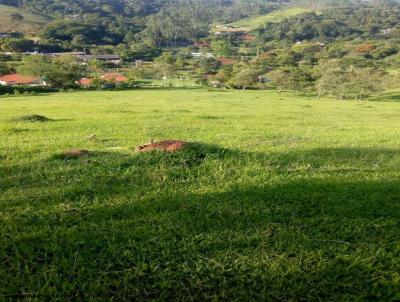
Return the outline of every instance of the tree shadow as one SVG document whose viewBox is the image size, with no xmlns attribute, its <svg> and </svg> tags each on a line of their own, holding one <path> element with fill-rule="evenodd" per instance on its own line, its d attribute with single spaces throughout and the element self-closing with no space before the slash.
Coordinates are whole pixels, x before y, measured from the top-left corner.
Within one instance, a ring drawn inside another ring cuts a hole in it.
<svg viewBox="0 0 400 302">
<path fill-rule="evenodd" d="M 178 153 L 134 153 L 98 152 L 78 159 L 66 160 L 52 157 L 42 162 L 1 168 L 0 192 L 3 196 L 0 209 L 6 219 L 2 221 L 0 260 L 3 265 L 0 274 L 6 282 L 0 288 L 0 295 L 16 296 L 29 292 L 28 297 L 100 299 L 111 296 L 118 300 L 243 300 L 340 300 L 352 297 L 371 300 L 394 297 L 400 257 L 396 245 L 400 228 L 400 179 L 392 176 L 398 174 L 399 150 L 354 148 L 324 148 L 312 150 L 290 150 L 284 153 L 262 153 L 244 152 L 201 144 L 193 144 L 190 148 Z M 269 169 L 264 178 L 246 171 L 250 164 L 256 169 Z"/>
<path fill-rule="evenodd" d="M 400 93 L 398 92 L 390 92 L 388 93 L 384 93 L 376 96 L 370 97 L 369 96 L 368 101 L 383 102 L 399 102 L 400 100 Z"/>
</svg>

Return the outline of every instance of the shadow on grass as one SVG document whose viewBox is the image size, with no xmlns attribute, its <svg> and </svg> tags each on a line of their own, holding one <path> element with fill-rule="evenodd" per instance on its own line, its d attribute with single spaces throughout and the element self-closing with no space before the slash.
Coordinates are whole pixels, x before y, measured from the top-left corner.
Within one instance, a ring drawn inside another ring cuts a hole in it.
<svg viewBox="0 0 400 302">
<path fill-rule="evenodd" d="M 283 154 L 265 154 L 249 153 L 198 144 L 180 153 L 97 153 L 75 160 L 61 160 L 53 158 L 26 166 L 3 167 L 0 174 L 4 180 L 0 188 L 3 195 L 1 209 L 3 219 L 1 223 L 0 276 L 4 282 L 0 287 L 0 296 L 70 299 L 103 299 L 108 296 L 118 300 L 243 300 L 276 301 L 343 300 L 355 298 L 363 300 L 390 300 L 398 291 L 397 275 L 400 268 L 400 253 L 397 246 L 400 214 L 400 180 L 386 174 L 398 160 L 398 150 L 376 149 L 321 149 L 309 151 L 289 151 Z M 248 167 L 255 168 L 254 179 L 244 176 Z M 265 168 L 269 171 L 262 182 L 257 174 Z M 308 170 L 295 171 L 299 167 L 312 167 Z M 352 165 L 354 169 L 340 169 Z"/>
<path fill-rule="evenodd" d="M 385 93 L 375 96 L 371 97 L 367 99 L 368 101 L 385 102 L 400 102 L 400 92 L 391 92 L 389 93 Z"/>
</svg>

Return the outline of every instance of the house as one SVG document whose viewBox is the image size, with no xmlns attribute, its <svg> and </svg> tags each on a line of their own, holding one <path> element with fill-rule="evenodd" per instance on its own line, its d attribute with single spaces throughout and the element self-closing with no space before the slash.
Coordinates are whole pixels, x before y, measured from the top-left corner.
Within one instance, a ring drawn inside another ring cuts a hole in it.
<svg viewBox="0 0 400 302">
<path fill-rule="evenodd" d="M 249 42 L 252 41 L 256 40 L 256 36 L 255 35 L 247 34 L 243 34 L 245 35 L 241 35 L 240 38 L 239 36 L 240 40 Z"/>
<path fill-rule="evenodd" d="M 119 65 L 122 61 L 121 57 L 119 55 L 111 54 L 100 55 L 96 55 L 78 54 L 80 55 L 76 55 L 76 57 L 86 63 L 90 61 L 95 60 L 112 63 L 116 65 Z"/>
<path fill-rule="evenodd" d="M 129 81 L 129 79 L 125 76 L 123 74 L 117 73 L 106 73 L 102 75 L 97 79 L 104 81 L 105 82 L 106 82 L 114 84 L 120 83 L 124 83 Z M 84 77 L 86 78 L 82 78 L 76 83 L 84 87 L 90 87 L 93 83 L 95 79 L 93 78 L 88 78 Z"/>
<path fill-rule="evenodd" d="M 0 39 L 5 38 L 22 38 L 23 36 L 23 34 L 18 32 L 0 32 Z"/>
<path fill-rule="evenodd" d="M 88 87 L 91 86 L 92 82 L 93 84 L 94 79 L 86 78 L 82 78 L 78 81 L 77 85 L 78 84 L 84 87 Z"/>
<path fill-rule="evenodd" d="M 200 41 L 200 42 L 193 43 L 195 44 L 193 46 L 197 48 L 209 48 L 211 47 L 210 43 L 204 41 Z"/>
<path fill-rule="evenodd" d="M 112 82 L 119 83 L 127 82 L 129 79 L 125 76 L 119 73 L 106 73 L 101 76 L 100 79 L 102 79 L 108 82 Z"/>
<path fill-rule="evenodd" d="M 193 58 L 199 58 L 204 57 L 208 58 L 212 58 L 215 56 L 211 53 L 206 53 L 196 52 L 192 52 L 191 54 Z"/>
<path fill-rule="evenodd" d="M 7 86 L 21 86 L 19 85 L 35 87 L 36 86 L 46 86 L 47 84 L 46 82 L 39 77 L 33 76 L 28 76 L 17 74 L 8 74 L 10 75 L 5 75 L 0 77 L 0 85 Z"/>
<path fill-rule="evenodd" d="M 221 57 L 216 59 L 223 65 L 232 65 L 238 62 L 237 61 L 237 60 L 226 58 Z"/>
<path fill-rule="evenodd" d="M 77 57 L 82 55 L 86 55 L 86 53 L 84 52 L 61 52 L 57 53 L 44 53 L 42 54 L 49 57 L 53 57 L 68 56 L 72 56 Z"/>
</svg>

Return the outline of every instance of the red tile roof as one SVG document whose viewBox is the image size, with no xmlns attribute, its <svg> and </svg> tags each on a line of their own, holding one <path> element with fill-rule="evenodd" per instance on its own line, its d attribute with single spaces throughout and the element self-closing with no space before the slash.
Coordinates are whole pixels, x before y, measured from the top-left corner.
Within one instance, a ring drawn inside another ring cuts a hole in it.
<svg viewBox="0 0 400 302">
<path fill-rule="evenodd" d="M 107 73 L 103 75 L 102 74 L 101 79 L 108 81 L 119 82 L 127 82 L 128 80 L 129 79 L 125 76 L 119 73 Z"/>
<path fill-rule="evenodd" d="M 256 36 L 249 34 L 244 34 L 246 35 L 243 35 L 239 38 L 243 41 L 254 41 L 256 38 Z"/>
<path fill-rule="evenodd" d="M 87 86 L 91 85 L 94 79 L 84 78 L 82 78 L 79 80 L 79 84 L 84 85 L 82 86 Z"/>
<path fill-rule="evenodd" d="M 232 65 L 236 63 L 237 62 L 236 60 L 227 58 L 224 58 L 220 57 L 222 58 L 218 58 L 216 59 L 224 65 Z"/>
<path fill-rule="evenodd" d="M 35 84 L 39 82 L 40 82 L 40 78 L 35 76 L 28 76 L 16 74 L 8 74 L 10 75 L 5 75 L 0 77 L 0 81 L 4 82 L 11 85 L 18 85 Z"/>
</svg>

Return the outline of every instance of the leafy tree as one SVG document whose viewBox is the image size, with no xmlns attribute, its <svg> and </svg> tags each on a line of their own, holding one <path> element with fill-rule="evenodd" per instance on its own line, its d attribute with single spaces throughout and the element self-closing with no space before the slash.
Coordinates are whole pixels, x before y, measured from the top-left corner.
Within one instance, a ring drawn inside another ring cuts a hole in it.
<svg viewBox="0 0 400 302">
<path fill-rule="evenodd" d="M 165 52 L 159 57 L 154 61 L 155 65 L 155 70 L 157 70 L 163 80 L 167 79 L 175 72 L 176 68 L 175 63 L 175 59 L 172 54 L 171 52 Z"/>
<path fill-rule="evenodd" d="M 316 83 L 315 86 L 317 93 L 318 98 L 321 98 L 322 96 L 330 94 L 339 97 L 342 95 L 342 85 L 345 80 L 345 71 L 340 63 L 340 61 L 336 59 L 329 59 L 331 60 L 322 61 L 317 68 L 317 73 L 319 74 L 319 78 Z"/>
<path fill-rule="evenodd" d="M 71 42 L 71 44 L 75 49 L 82 50 L 86 52 L 87 47 L 90 42 L 88 38 L 85 36 L 81 34 L 77 34 L 79 35 L 74 36 Z"/>
<path fill-rule="evenodd" d="M 22 52 L 33 51 L 34 47 L 34 41 L 28 39 L 22 38 L 6 38 L 0 41 L 1 48 L 3 51 L 16 52 Z"/>
<path fill-rule="evenodd" d="M 0 62 L 0 75 L 2 75 L 10 73 L 11 70 L 7 64 L 8 63 L 2 62 Z"/>
<path fill-rule="evenodd" d="M 219 61 L 214 58 L 208 58 L 202 57 L 204 58 L 200 58 L 199 62 L 200 72 L 203 74 L 209 74 L 216 73 L 220 67 L 221 65 L 220 61 Z"/>
<path fill-rule="evenodd" d="M 343 65 L 343 63 L 338 60 L 330 60 L 321 62 L 318 68 L 320 76 L 316 84 L 316 88 L 318 97 L 325 95 L 334 95 L 339 99 L 350 98 L 354 98 L 358 100 L 362 99 L 372 93 L 377 92 L 382 90 L 384 86 L 385 76 L 386 76 L 384 72 L 369 67 L 365 68 Z"/>
<path fill-rule="evenodd" d="M 275 70 L 269 73 L 268 74 L 268 78 L 271 82 L 271 85 L 278 89 L 280 92 L 284 90 L 304 90 L 311 85 L 313 79 L 309 73 L 299 68 L 293 67 L 284 67 Z"/>
<path fill-rule="evenodd" d="M 235 74 L 232 80 L 233 85 L 237 87 L 241 88 L 244 90 L 254 85 L 258 82 L 258 77 L 259 79 L 260 72 L 252 69 L 245 69 Z"/>
<path fill-rule="evenodd" d="M 25 57 L 18 68 L 18 72 L 22 74 L 33 75 L 38 76 L 45 80 L 48 84 L 54 87 L 66 87 L 75 85 L 75 82 L 81 78 L 84 74 L 84 70 L 82 66 L 74 57 L 66 56 L 58 57 L 52 60 L 49 59 L 43 56 L 35 55 Z"/>
</svg>

